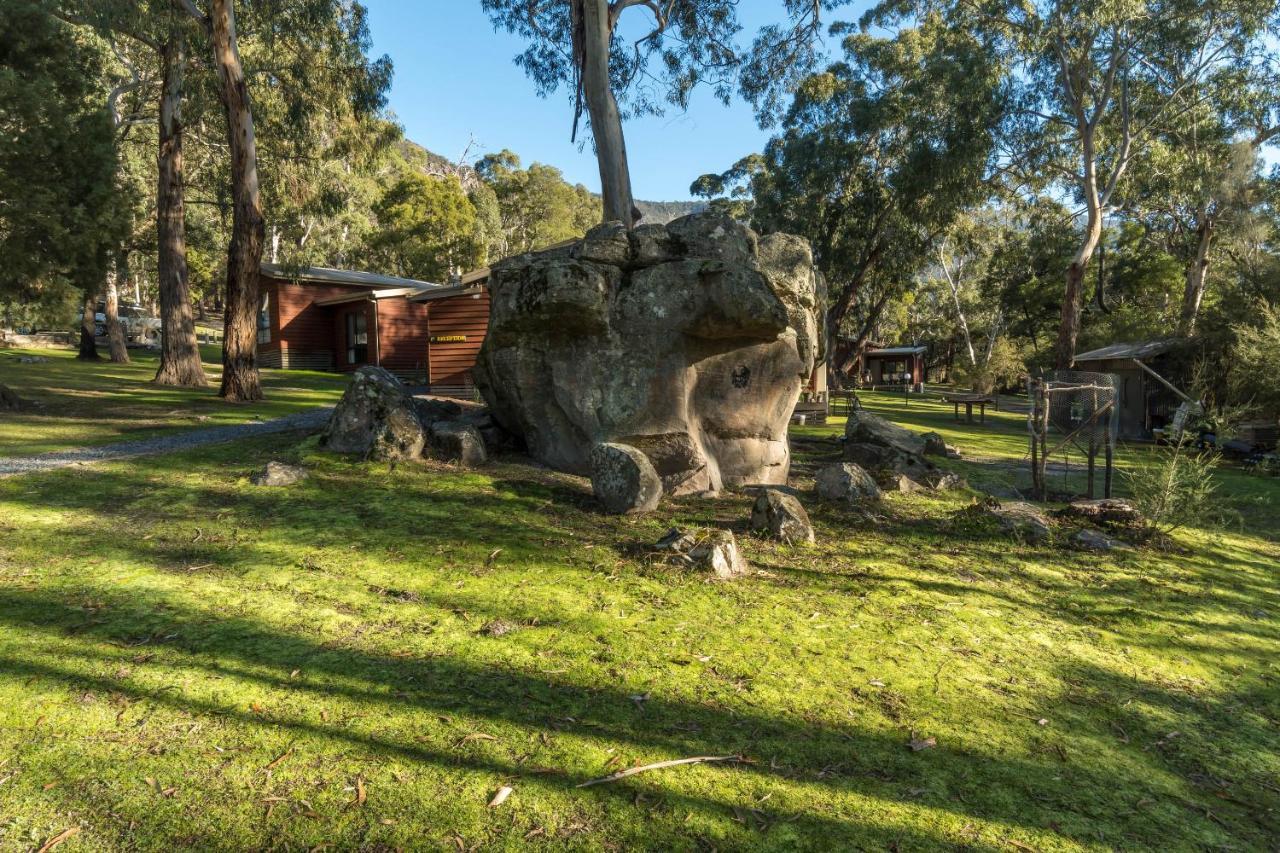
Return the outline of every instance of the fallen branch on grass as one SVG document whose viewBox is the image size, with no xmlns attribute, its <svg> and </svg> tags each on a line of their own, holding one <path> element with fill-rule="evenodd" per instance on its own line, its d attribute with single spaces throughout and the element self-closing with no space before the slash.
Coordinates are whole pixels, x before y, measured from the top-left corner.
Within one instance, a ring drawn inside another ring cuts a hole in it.
<svg viewBox="0 0 1280 853">
<path fill-rule="evenodd" d="M 630 768 L 613 774 L 576 785 L 575 788 L 582 788 L 600 784 L 612 782 L 647 771 L 681 765 L 713 762 L 742 761 L 741 756 L 734 755 L 730 756 L 704 756 L 664 761 L 637 767 Z"/>
</svg>

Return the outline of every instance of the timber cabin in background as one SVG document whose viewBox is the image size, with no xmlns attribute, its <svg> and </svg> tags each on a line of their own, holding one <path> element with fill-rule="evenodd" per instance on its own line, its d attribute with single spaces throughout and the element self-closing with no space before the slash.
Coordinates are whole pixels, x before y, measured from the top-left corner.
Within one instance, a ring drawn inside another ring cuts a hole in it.
<svg viewBox="0 0 1280 853">
<path fill-rule="evenodd" d="M 487 269 L 469 273 L 458 282 L 445 285 L 357 271 L 309 268 L 292 271 L 270 263 L 261 265 L 262 306 L 258 327 L 258 362 L 263 367 L 350 372 L 363 365 L 380 365 L 410 384 L 428 386 L 431 392 L 465 397 L 475 395 L 470 372 L 486 333 L 488 316 Z"/>
</svg>

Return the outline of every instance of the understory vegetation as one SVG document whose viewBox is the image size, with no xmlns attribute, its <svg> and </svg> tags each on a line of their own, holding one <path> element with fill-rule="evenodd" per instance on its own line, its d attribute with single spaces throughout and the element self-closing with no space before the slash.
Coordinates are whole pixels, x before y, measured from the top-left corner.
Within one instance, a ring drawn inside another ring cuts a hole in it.
<svg viewBox="0 0 1280 853">
<path fill-rule="evenodd" d="M 1280 531 L 1277 481 L 1224 468 L 1222 494 L 1245 518 L 1243 529 L 1174 532 L 1170 549 L 1084 554 L 1062 544 L 1021 545 L 966 512 L 972 492 L 895 495 L 865 510 L 809 504 L 820 544 L 792 549 L 745 533 L 750 495 L 671 502 L 641 519 L 600 515 L 585 481 L 505 459 L 473 473 L 430 462 L 390 467 L 317 453 L 315 439 L 292 434 L 119 464 L 0 480 L 0 850 L 27 849 L 76 828 L 65 849 L 214 847 L 504 847 L 526 842 L 564 848 L 973 848 L 1034 850 L 1264 848 L 1280 833 L 1280 754 L 1276 740 Z M 961 429 L 941 405 L 868 394 L 868 406 L 916 428 L 938 427 L 967 457 L 948 464 L 973 481 L 1010 476 L 1024 449 L 1016 413 Z M 673 525 L 732 527 L 757 573 L 726 583 L 652 559 L 645 550 Z M 797 431 L 796 486 L 838 451 L 839 420 Z M 288 489 L 252 487 L 247 475 L 271 458 L 305 463 L 312 477 Z M 736 756 L 740 760 L 656 770 L 584 789 L 575 786 L 636 765 L 695 756 Z M 1141 452 L 1124 452 L 1126 467 L 1150 464 Z"/>
</svg>

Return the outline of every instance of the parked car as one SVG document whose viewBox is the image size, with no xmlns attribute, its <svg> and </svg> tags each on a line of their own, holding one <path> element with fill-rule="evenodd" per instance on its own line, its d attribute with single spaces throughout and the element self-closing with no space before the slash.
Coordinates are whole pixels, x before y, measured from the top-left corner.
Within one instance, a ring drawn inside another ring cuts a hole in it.
<svg viewBox="0 0 1280 853">
<path fill-rule="evenodd" d="M 159 319 L 149 314 L 142 306 L 129 303 L 121 303 L 118 308 L 118 314 L 127 342 L 146 344 L 159 342 L 161 324 Z M 105 308 L 105 304 L 100 302 L 94 315 L 94 337 L 105 337 L 107 334 Z M 83 321 L 83 310 L 77 316 L 77 324 L 73 331 L 77 333 Z"/>
</svg>

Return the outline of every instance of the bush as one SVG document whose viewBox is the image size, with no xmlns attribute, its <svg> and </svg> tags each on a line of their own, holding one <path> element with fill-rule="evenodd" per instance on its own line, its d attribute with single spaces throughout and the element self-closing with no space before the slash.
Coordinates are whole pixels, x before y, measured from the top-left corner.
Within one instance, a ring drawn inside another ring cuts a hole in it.
<svg viewBox="0 0 1280 853">
<path fill-rule="evenodd" d="M 1156 450 L 1160 457 L 1156 463 L 1132 473 L 1125 472 L 1134 505 L 1146 520 L 1149 527 L 1163 535 L 1185 526 L 1222 527 L 1231 519 L 1231 512 L 1220 505 L 1214 476 L 1220 457 L 1216 452 L 1193 450 L 1191 439 L 1185 438 L 1181 442 Z"/>
<path fill-rule="evenodd" d="M 1260 308 L 1260 325 L 1240 325 L 1233 326 L 1236 341 L 1231 350 L 1231 362 L 1230 386 L 1234 400 L 1249 404 L 1263 415 L 1272 418 L 1280 417 L 1280 311 L 1267 305 Z"/>
</svg>

